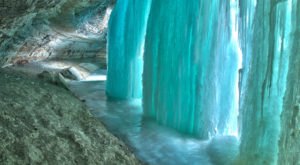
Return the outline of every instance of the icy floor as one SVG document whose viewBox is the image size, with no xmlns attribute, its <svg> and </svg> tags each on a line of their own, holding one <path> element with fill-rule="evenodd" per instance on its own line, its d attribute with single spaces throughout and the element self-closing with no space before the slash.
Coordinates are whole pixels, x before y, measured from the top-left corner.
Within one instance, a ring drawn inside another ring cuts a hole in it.
<svg viewBox="0 0 300 165">
<path fill-rule="evenodd" d="M 237 155 L 238 149 L 238 142 L 236 138 L 228 136 L 216 137 L 210 140 L 203 141 L 177 133 L 176 131 L 163 127 L 148 119 L 144 119 L 142 116 L 142 111 L 141 100 L 124 101 L 112 100 L 107 100 L 105 93 L 105 70 L 98 69 L 83 81 L 69 81 L 69 87 L 71 91 L 87 104 L 93 114 L 102 121 L 111 132 L 123 140 L 126 144 L 132 148 L 134 153 L 144 162 L 155 165 L 230 165 Z M 27 71 L 32 70 L 38 71 L 49 69 L 49 63 L 44 63 L 27 66 Z"/>
<path fill-rule="evenodd" d="M 150 164 L 171 165 L 206 165 L 217 164 L 224 165 L 229 163 L 234 157 L 237 151 L 237 140 L 233 137 L 218 137 L 211 141 L 202 141 L 176 133 L 175 131 L 163 127 L 148 119 L 142 119 L 142 113 L 141 100 L 126 101 L 108 100 L 105 95 L 105 81 L 86 81 L 84 82 L 70 82 L 70 89 L 83 100 L 84 100 L 95 116 L 100 118 L 105 124 L 111 132 L 120 137 L 124 141 L 131 146 L 138 157 Z M 93 75 L 104 75 L 105 72 L 98 70 L 99 71 Z"/>
</svg>

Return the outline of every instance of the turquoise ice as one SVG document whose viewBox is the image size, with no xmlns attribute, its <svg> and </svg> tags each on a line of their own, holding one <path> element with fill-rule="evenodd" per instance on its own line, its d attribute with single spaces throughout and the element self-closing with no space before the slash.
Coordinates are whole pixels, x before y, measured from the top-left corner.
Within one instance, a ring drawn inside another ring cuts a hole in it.
<svg viewBox="0 0 300 165">
<path fill-rule="evenodd" d="M 145 0 L 118 0 L 116 5 L 113 11 L 109 22 L 108 41 L 108 62 L 107 85 L 106 89 L 107 95 L 114 98 L 127 99 L 137 98 L 141 98 L 142 94 L 143 49 L 148 14 L 151 1 Z"/>
<path fill-rule="evenodd" d="M 299 0 L 280 0 L 276 1 L 254 0 L 212 0 L 208 1 L 200 0 L 164 0 L 140 1 L 142 6 L 134 8 L 141 13 L 138 18 L 127 16 L 128 8 L 134 9 L 133 1 L 123 1 L 119 0 L 110 23 L 110 32 L 109 51 L 107 92 L 109 96 L 123 98 L 134 98 L 143 96 L 143 114 L 145 118 L 151 118 L 162 125 L 173 128 L 179 132 L 203 139 L 207 139 L 220 135 L 234 135 L 240 139 L 240 152 L 238 164 L 275 164 L 294 161 L 300 162 L 297 156 L 299 145 L 296 140 L 299 136 L 299 120 L 297 115 L 300 111 L 299 78 L 299 32 L 300 4 Z M 127 34 L 133 34 L 137 37 L 131 40 L 126 38 Z M 128 50 L 126 46 L 119 46 L 129 44 L 133 49 Z M 119 18 L 117 23 L 113 25 L 115 19 Z"/>
<path fill-rule="evenodd" d="M 154 118 L 160 123 L 176 129 L 184 133 L 191 134 L 203 138 L 208 138 L 215 135 L 236 134 L 237 130 L 237 106 L 238 98 L 237 93 L 238 79 L 239 47 L 232 35 L 235 27 L 232 25 L 236 15 L 232 17 L 230 11 L 235 9 L 232 3 L 220 0 L 204 1 L 194 0 L 190 1 L 182 0 L 153 0 L 149 17 L 145 44 L 143 86 L 143 99 L 145 116 Z"/>
</svg>

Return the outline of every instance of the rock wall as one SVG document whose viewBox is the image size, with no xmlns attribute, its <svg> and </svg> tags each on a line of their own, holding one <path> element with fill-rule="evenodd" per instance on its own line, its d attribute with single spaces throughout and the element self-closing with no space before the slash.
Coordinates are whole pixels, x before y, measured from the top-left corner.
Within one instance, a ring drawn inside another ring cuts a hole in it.
<svg viewBox="0 0 300 165">
<path fill-rule="evenodd" d="M 33 0 L 0 0 L 0 66 L 6 66 L 24 60 L 28 61 L 35 60 L 39 60 L 49 58 L 74 58 L 103 56 L 106 48 L 106 35 L 107 23 L 114 0 Z"/>
<path fill-rule="evenodd" d="M 20 73 L 10 70 L 0 69 L 0 159 L 1 165 L 44 164 L 54 165 L 59 164 L 72 165 L 76 164 L 85 165 L 116 165 L 120 164 L 127 165 L 139 165 L 141 163 L 124 143 L 107 131 L 103 124 L 93 116 L 89 112 L 86 106 L 77 98 L 68 91 L 54 84 L 43 81 L 27 74 Z"/>
</svg>

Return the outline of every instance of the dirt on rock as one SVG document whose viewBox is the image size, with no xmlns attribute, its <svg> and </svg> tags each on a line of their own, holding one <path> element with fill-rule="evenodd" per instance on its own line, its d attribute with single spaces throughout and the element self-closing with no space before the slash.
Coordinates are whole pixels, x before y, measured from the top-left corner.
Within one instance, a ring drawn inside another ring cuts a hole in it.
<svg viewBox="0 0 300 165">
<path fill-rule="evenodd" d="M 117 165 L 124 164 L 133 165 L 141 163 L 121 141 L 108 132 L 102 124 L 90 114 L 82 102 L 72 95 L 70 92 L 63 88 L 49 83 L 31 76 L 26 75 L 7 70 L 0 70 L 0 164 L 4 165 L 9 164 L 47 164 L 52 165 L 57 164 L 66 165 L 70 164 L 91 165 Z"/>
</svg>

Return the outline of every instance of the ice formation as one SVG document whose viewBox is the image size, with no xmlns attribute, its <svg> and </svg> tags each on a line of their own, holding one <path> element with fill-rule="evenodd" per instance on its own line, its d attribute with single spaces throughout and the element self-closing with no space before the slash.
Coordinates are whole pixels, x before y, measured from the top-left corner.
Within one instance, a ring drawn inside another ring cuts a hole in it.
<svg viewBox="0 0 300 165">
<path fill-rule="evenodd" d="M 153 118 L 161 124 L 174 128 L 178 131 L 205 139 L 217 135 L 237 135 L 240 139 L 240 152 L 237 164 L 283 164 L 287 162 L 298 163 L 300 159 L 296 156 L 299 151 L 300 143 L 295 140 L 300 138 L 299 128 L 300 112 L 299 62 L 300 0 L 277 0 L 272 1 L 258 0 L 232 0 L 228 1 L 216 0 L 207 1 L 193 0 L 164 0 L 140 1 L 142 6 L 137 7 L 126 1 L 119 0 L 110 22 L 111 27 L 110 31 L 108 71 L 108 82 L 107 93 L 111 96 L 125 98 L 140 97 L 143 86 L 143 106 L 144 116 Z M 140 13 L 139 17 L 131 16 L 129 11 Z M 140 85 L 142 71 L 143 73 L 143 85 Z M 134 36 L 132 39 L 126 35 Z M 143 71 L 141 66 L 144 61 Z"/>
<path fill-rule="evenodd" d="M 154 118 L 159 122 L 163 124 L 174 128 L 182 132 L 195 135 L 202 138 L 208 138 L 216 134 L 236 134 L 237 130 L 237 104 L 238 100 L 237 93 L 238 79 L 239 47 L 232 33 L 237 31 L 236 27 L 233 23 L 236 19 L 236 15 L 230 11 L 235 10 L 234 2 L 230 2 L 218 0 L 208 1 L 201 1 L 195 0 L 191 1 L 181 0 L 170 1 L 153 0 L 149 17 L 147 30 L 144 59 L 143 93 L 144 109 L 145 116 L 149 116 Z"/>
<path fill-rule="evenodd" d="M 113 11 L 109 22 L 108 43 L 108 62 L 107 85 L 106 89 L 107 95 L 111 97 L 125 99 L 140 98 L 142 95 L 142 79 L 143 57 L 142 58 L 146 27 L 147 19 L 150 5 L 150 1 L 142 0 L 118 0 L 114 10 Z"/>
<path fill-rule="evenodd" d="M 298 152 L 297 150 L 286 152 L 286 145 L 290 142 L 286 139 L 280 146 L 284 150 L 279 151 L 280 132 L 287 133 L 282 135 L 290 138 L 289 131 L 280 130 L 282 126 L 286 130 L 284 123 L 290 125 L 289 120 L 285 116 L 286 111 L 292 111 L 289 109 L 284 109 L 286 103 L 292 104 L 292 101 L 285 101 L 284 97 L 288 96 L 291 100 L 296 101 L 296 90 L 294 94 L 288 95 L 285 94 L 287 85 L 287 81 L 292 81 L 295 77 L 287 79 L 288 73 L 295 75 L 295 70 L 290 66 L 290 58 L 296 60 L 297 55 L 299 59 L 299 50 L 295 46 L 295 42 L 300 40 L 293 37 L 297 29 L 297 22 L 299 24 L 299 12 L 300 2 L 296 0 L 274 1 L 268 1 L 259 0 L 255 1 L 241 1 L 240 4 L 241 19 L 240 23 L 241 27 L 241 39 L 244 58 L 244 67 L 241 94 L 241 126 L 242 130 L 241 135 L 241 164 L 253 164 L 252 161 L 259 165 L 270 164 L 276 164 L 281 161 L 283 165 L 292 160 L 286 160 L 286 156 L 292 158 L 294 162 L 300 162 L 300 160 L 293 155 Z M 294 82 L 290 88 L 294 88 L 297 86 Z M 300 145 L 294 142 L 294 145 Z M 279 160 L 284 158 L 285 161 Z"/>
</svg>

